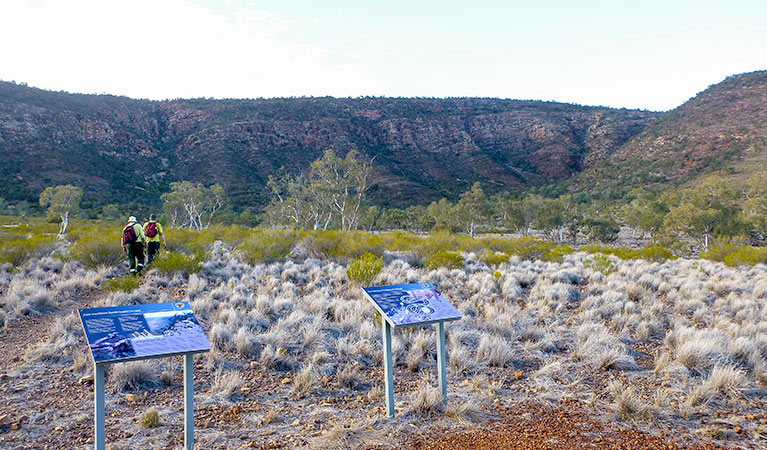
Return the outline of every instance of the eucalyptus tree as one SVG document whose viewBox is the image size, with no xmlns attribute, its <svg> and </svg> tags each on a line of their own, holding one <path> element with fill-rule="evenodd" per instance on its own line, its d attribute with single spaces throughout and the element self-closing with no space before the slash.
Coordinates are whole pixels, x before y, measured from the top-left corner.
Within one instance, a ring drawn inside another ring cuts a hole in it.
<svg viewBox="0 0 767 450">
<path fill-rule="evenodd" d="M 64 235 L 68 229 L 70 217 L 80 212 L 80 202 L 82 198 L 83 192 L 81 188 L 71 185 L 59 185 L 54 187 L 48 187 L 40 194 L 39 201 L 40 206 L 47 207 L 47 216 L 49 220 L 60 219 L 60 224 L 59 235 Z"/>
</svg>

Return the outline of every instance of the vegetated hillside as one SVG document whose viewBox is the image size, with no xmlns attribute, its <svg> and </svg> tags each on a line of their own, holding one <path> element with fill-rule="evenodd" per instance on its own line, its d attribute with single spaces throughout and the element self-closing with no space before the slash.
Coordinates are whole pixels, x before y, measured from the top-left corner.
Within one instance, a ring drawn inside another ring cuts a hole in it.
<svg viewBox="0 0 767 450">
<path fill-rule="evenodd" d="M 207 184 L 220 182 L 238 205 L 262 205 L 268 200 L 264 184 L 269 175 L 304 170 L 328 148 L 342 154 L 355 148 L 374 163 L 374 186 L 370 192 L 377 203 L 402 204 L 429 201 L 458 194 L 478 180 L 488 192 L 562 181 L 581 171 L 584 161 L 598 161 L 645 128 L 657 113 L 540 102 L 490 99 L 308 98 L 241 100 L 177 100 L 160 102 L 102 95 L 77 95 L 47 91 L 9 83 L 0 83 L 0 194 L 8 200 L 34 200 L 45 186 L 68 183 L 79 185 L 93 202 L 127 202 L 137 196 L 156 200 L 156 194 L 167 190 L 170 181 L 189 180 Z"/>
<path fill-rule="evenodd" d="M 607 185 L 649 183 L 676 184 L 690 180 L 700 175 L 727 168 L 740 171 L 759 168 L 757 163 L 767 158 L 767 70 L 731 76 L 700 93 L 679 107 L 660 116 L 636 136 L 614 153 L 601 160 L 587 158 L 584 164 L 586 168 L 581 179 L 583 185 L 603 184 Z"/>
</svg>

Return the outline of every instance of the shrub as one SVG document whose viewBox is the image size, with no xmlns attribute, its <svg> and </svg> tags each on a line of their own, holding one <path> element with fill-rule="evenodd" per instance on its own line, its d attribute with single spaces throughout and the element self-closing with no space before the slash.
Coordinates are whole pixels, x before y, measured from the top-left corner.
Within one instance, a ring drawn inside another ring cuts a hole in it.
<svg viewBox="0 0 767 450">
<path fill-rule="evenodd" d="M 373 254 L 367 252 L 350 262 L 346 270 L 347 278 L 353 283 L 362 286 L 370 285 L 373 280 L 381 271 L 383 263 L 383 257 L 377 257 Z"/>
<path fill-rule="evenodd" d="M 747 245 L 742 244 L 738 245 L 728 241 L 724 241 L 711 246 L 707 251 L 700 253 L 700 257 L 708 260 L 722 262 L 726 265 L 731 267 L 742 266 L 752 266 L 760 263 L 764 264 L 767 263 L 767 249 L 763 248 L 757 248 Z"/>
<path fill-rule="evenodd" d="M 120 245 L 120 239 L 117 232 L 106 232 L 94 228 L 90 234 L 81 236 L 69 247 L 68 252 L 69 257 L 80 262 L 84 266 L 88 268 L 108 267 L 120 264 L 126 257 Z"/>
<path fill-rule="evenodd" d="M 494 252 L 490 250 L 487 250 L 478 257 L 488 265 L 499 265 L 504 263 L 508 261 L 510 257 L 508 254 L 500 252 Z"/>
<path fill-rule="evenodd" d="M 422 245 L 423 239 L 413 233 L 401 232 L 386 232 L 378 235 L 381 243 L 386 249 L 400 251 L 419 251 Z"/>
<path fill-rule="evenodd" d="M 272 261 L 284 258 L 290 253 L 300 237 L 299 233 L 293 231 L 264 228 L 258 228 L 250 233 L 237 248 L 244 262 L 251 264 L 263 261 Z"/>
<path fill-rule="evenodd" d="M 106 281 L 102 287 L 104 290 L 112 292 L 131 292 L 137 288 L 138 288 L 140 280 L 139 278 L 131 275 L 125 275 L 125 276 L 113 278 Z"/>
<path fill-rule="evenodd" d="M 543 261 L 557 262 L 561 261 L 564 256 L 568 254 L 574 253 L 575 250 L 567 245 L 559 245 L 544 253 L 542 257 Z"/>
<path fill-rule="evenodd" d="M 440 267 L 444 267 L 450 269 L 457 269 L 462 268 L 463 258 L 459 252 L 441 251 L 436 253 L 428 255 L 424 260 L 424 266 L 430 269 L 436 269 Z"/>
<path fill-rule="evenodd" d="M 674 255 L 670 251 L 659 245 L 651 245 L 645 247 L 639 251 L 640 258 L 656 262 L 660 262 L 671 259 L 674 259 Z"/>
<path fill-rule="evenodd" d="M 605 275 L 608 275 L 614 272 L 618 267 L 610 259 L 607 255 L 601 253 L 597 253 L 592 255 L 590 259 L 586 262 L 586 267 L 590 267 L 594 271 L 600 272 Z"/>
<path fill-rule="evenodd" d="M 723 262 L 725 265 L 733 267 L 742 266 L 752 266 L 758 264 L 767 264 L 767 249 L 748 246 L 743 245 L 736 248 L 735 251 L 724 257 Z"/>
<path fill-rule="evenodd" d="M 160 425 L 160 417 L 159 412 L 156 407 L 151 407 L 140 417 L 139 423 L 142 427 L 147 428 L 154 428 Z"/>
<path fill-rule="evenodd" d="M 20 267 L 34 257 L 42 256 L 52 250 L 54 243 L 54 236 L 32 235 L 27 237 L 13 236 L 3 236 L 3 241 L 0 245 L 0 264 L 5 263 L 9 263 L 16 267 Z"/>
<path fill-rule="evenodd" d="M 162 252 L 152 263 L 152 267 L 163 274 L 167 274 L 180 273 L 186 276 L 200 271 L 202 267 L 202 263 L 205 258 L 205 254 L 195 253 L 190 255 L 174 252 Z"/>
<path fill-rule="evenodd" d="M 188 229 L 164 227 L 165 235 L 168 246 L 168 250 L 175 252 L 181 252 L 191 254 L 204 254 L 208 252 L 214 241 L 218 239 L 217 231 L 218 229 L 214 227 L 202 230 L 188 230 Z"/>
<path fill-rule="evenodd" d="M 380 236 L 366 232 L 333 230 L 334 231 L 316 231 L 309 234 L 305 241 L 306 246 L 314 252 L 317 256 L 335 259 L 341 261 L 346 261 L 359 256 L 365 253 L 372 253 L 376 255 L 382 255 L 384 248 L 384 241 Z"/>
</svg>

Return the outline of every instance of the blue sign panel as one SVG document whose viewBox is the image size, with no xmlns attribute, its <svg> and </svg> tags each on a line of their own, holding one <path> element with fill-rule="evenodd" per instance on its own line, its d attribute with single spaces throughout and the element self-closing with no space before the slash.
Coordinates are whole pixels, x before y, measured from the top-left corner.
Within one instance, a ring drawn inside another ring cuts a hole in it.
<svg viewBox="0 0 767 450">
<path fill-rule="evenodd" d="M 78 310 L 92 355 L 95 362 L 111 362 L 140 359 L 184 353 L 201 352 L 210 350 L 209 342 L 192 311 L 188 302 L 151 304 L 83 309 Z"/>
<path fill-rule="evenodd" d="M 432 323 L 436 322 L 457 320 L 461 318 L 461 314 L 429 283 L 410 284 L 364 288 L 365 292 L 374 305 L 393 327 L 398 327 Z"/>
</svg>

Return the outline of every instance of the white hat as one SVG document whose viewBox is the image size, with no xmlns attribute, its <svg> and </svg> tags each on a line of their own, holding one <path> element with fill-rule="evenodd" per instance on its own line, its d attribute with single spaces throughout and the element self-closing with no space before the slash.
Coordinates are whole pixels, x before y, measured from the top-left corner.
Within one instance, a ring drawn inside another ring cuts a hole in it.
<svg viewBox="0 0 767 450">
<path fill-rule="evenodd" d="M 131 222 L 137 222 L 137 220 L 135 216 L 130 216 L 128 220 L 129 224 Z"/>
</svg>

